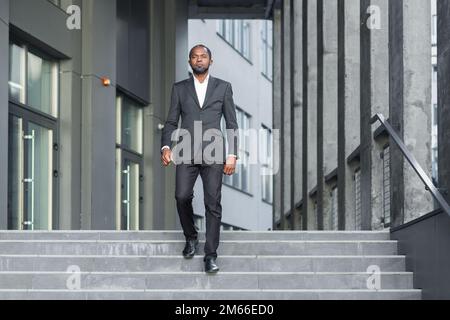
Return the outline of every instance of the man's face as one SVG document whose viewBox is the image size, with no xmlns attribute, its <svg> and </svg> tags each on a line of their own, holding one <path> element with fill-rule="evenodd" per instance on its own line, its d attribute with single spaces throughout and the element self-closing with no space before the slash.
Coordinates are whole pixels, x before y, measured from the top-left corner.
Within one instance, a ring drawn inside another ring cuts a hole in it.
<svg viewBox="0 0 450 320">
<path fill-rule="evenodd" d="M 204 74 L 208 71 L 212 61 L 207 51 L 204 47 L 196 47 L 192 52 L 189 62 L 192 69 L 194 73 L 199 75 Z"/>
</svg>

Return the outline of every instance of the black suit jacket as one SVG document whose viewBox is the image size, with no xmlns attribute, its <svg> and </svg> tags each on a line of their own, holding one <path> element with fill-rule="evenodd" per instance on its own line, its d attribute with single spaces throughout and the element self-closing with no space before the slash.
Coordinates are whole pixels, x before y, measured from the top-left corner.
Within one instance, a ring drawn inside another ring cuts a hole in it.
<svg viewBox="0 0 450 320">
<path fill-rule="evenodd" d="M 238 128 L 236 113 L 236 108 L 233 99 L 233 91 L 230 83 L 210 75 L 204 103 L 201 107 L 196 93 L 193 76 L 185 80 L 175 83 L 172 88 L 171 101 L 170 107 L 167 119 L 164 126 L 161 139 L 161 148 L 166 145 L 172 148 L 172 133 L 178 128 L 179 118 L 182 118 L 181 128 L 186 129 L 185 133 L 181 132 L 178 138 L 183 137 L 187 131 L 191 137 L 191 151 L 190 158 L 192 161 L 197 153 L 198 156 L 200 149 L 200 144 L 194 145 L 194 121 L 201 121 L 202 133 L 198 140 L 202 141 L 201 146 L 201 151 L 213 141 L 218 138 L 223 147 L 223 160 L 225 163 L 227 154 L 233 154 L 239 157 L 238 152 L 239 149 Z M 228 145 L 228 152 L 225 153 L 225 138 L 221 129 L 221 121 L 223 115 L 225 117 L 226 129 L 233 129 L 233 132 L 226 130 Z M 210 141 L 203 141 L 203 133 L 209 129 L 218 129 L 211 131 L 216 137 L 212 137 Z"/>
</svg>

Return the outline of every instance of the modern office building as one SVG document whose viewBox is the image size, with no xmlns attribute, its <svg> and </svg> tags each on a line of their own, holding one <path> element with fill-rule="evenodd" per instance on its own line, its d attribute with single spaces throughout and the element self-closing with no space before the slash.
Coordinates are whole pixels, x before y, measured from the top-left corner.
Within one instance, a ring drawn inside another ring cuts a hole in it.
<svg viewBox="0 0 450 320">
<path fill-rule="evenodd" d="M 273 178 L 273 196 L 269 193 L 271 182 L 254 173 L 256 168 L 246 167 L 247 143 L 242 144 L 239 174 L 224 181 L 225 227 L 263 230 L 268 227 L 272 208 L 274 230 L 343 231 L 390 229 L 390 239 L 398 241 L 398 253 L 406 256 L 404 268 L 414 272 L 414 288 L 423 288 L 423 297 L 449 297 L 448 252 L 450 241 L 450 209 L 444 200 L 450 201 L 450 32 L 450 0 L 242 0 L 0 0 L 0 148 L 0 229 L 37 230 L 163 230 L 179 228 L 174 196 L 175 167 L 163 168 L 160 161 L 161 132 L 168 109 L 172 84 L 188 76 L 187 52 L 195 42 L 209 42 L 218 61 L 211 73 L 232 82 L 242 127 L 264 128 L 269 142 L 271 130 L 280 132 L 280 138 L 264 144 L 272 151 L 273 163 L 261 163 L 260 167 L 279 168 Z M 189 33 L 189 23 L 197 27 L 209 26 L 204 39 Z M 347 252 L 346 242 L 337 242 L 333 252 L 328 248 L 316 247 L 329 253 Z M 236 70 L 222 63 L 223 58 L 238 62 L 241 76 L 236 78 Z M 357 240 L 353 253 L 364 254 L 367 242 Z M 397 253 L 392 248 L 379 241 L 382 252 Z M 338 235 L 344 237 L 358 233 L 324 233 L 320 236 Z M 270 23 L 255 20 L 273 20 L 273 39 L 269 35 Z M 196 213 L 202 214 L 201 202 L 196 202 Z M 244 83 L 249 73 L 256 83 Z M 243 217 L 251 205 L 251 218 Z M 270 55 L 273 59 L 272 73 L 270 69 Z M 276 239 L 274 245 L 287 243 Z M 435 186 L 428 180 L 434 176 Z"/>
<path fill-rule="evenodd" d="M 233 176 L 224 176 L 222 191 L 223 226 L 224 230 L 271 230 L 273 226 L 272 203 L 272 176 L 261 174 L 264 165 L 270 165 L 271 155 L 267 154 L 268 161 L 259 161 L 255 164 L 249 162 L 250 153 L 259 151 L 251 148 L 251 144 L 255 142 L 248 135 L 244 137 L 247 128 L 259 131 L 264 138 L 257 142 L 260 147 L 262 143 L 267 145 L 272 139 L 272 49 L 272 22 L 268 20 L 249 20 L 237 19 L 233 20 L 197 19 L 189 21 L 188 28 L 189 32 L 188 41 L 190 48 L 201 43 L 206 45 L 212 50 L 214 63 L 211 69 L 211 75 L 229 81 L 233 87 L 233 96 L 237 109 L 237 117 L 239 126 L 242 130 L 240 140 L 240 160 L 236 172 Z M 195 185 L 194 208 L 199 229 L 203 230 L 205 226 L 203 195 L 203 187 L 200 177 Z M 268 146 L 265 150 L 270 151 L 272 147 Z M 224 118 L 221 128 L 225 128 Z"/>
</svg>

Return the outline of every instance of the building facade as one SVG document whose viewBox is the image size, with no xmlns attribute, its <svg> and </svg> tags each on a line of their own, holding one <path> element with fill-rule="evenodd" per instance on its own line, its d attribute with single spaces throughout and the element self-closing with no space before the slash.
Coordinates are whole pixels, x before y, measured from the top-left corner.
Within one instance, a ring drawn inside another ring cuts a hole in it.
<svg viewBox="0 0 450 320">
<path fill-rule="evenodd" d="M 445 30 L 439 23 L 439 1 L 338 0 L 322 1 L 285 1 L 278 2 L 274 14 L 274 69 L 274 128 L 279 128 L 283 139 L 279 140 L 281 169 L 274 179 L 274 218 L 277 229 L 331 230 L 375 230 L 398 227 L 418 220 L 439 207 L 392 138 L 379 122 L 371 123 L 371 118 L 380 113 L 390 122 L 424 171 L 448 198 L 445 180 L 447 169 L 442 167 L 446 155 L 445 110 L 443 92 L 446 81 L 445 70 L 438 71 L 446 63 L 444 52 L 439 66 L 440 39 L 446 42 Z"/>
<path fill-rule="evenodd" d="M 103 229 L 114 230 L 180 229 L 175 200 L 175 167 L 164 168 L 161 164 L 159 148 L 162 128 L 167 115 L 172 84 L 188 77 L 188 20 L 217 17 L 236 19 L 264 19 L 268 13 L 266 0 L 249 6 L 245 3 L 240 11 L 238 3 L 229 8 L 226 3 L 217 8 L 217 3 L 171 0 L 94 0 L 0 0 L 0 123 L 2 154 L 0 169 L 0 229 L 37 230 Z M 262 198 L 256 175 L 251 181 L 240 175 L 238 186 L 252 182 L 251 190 L 255 197 Z M 266 219 L 254 224 L 242 223 L 241 228 L 270 227 L 267 213 L 270 208 L 270 199 L 263 209 Z M 244 112 L 259 110 L 257 102 L 242 101 L 242 120 L 245 125 Z M 264 125 L 271 129 L 271 116 L 258 118 L 258 126 Z M 270 82 L 266 81 L 264 99 L 270 100 Z M 255 111 L 253 117 L 260 117 Z"/>
</svg>

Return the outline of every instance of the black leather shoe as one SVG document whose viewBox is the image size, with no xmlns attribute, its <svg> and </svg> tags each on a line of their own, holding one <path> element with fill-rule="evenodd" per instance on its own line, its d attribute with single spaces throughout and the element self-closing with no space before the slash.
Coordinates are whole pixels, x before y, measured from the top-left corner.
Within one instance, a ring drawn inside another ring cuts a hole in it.
<svg viewBox="0 0 450 320">
<path fill-rule="evenodd" d="M 193 258 L 196 252 L 197 247 L 199 242 L 198 239 L 196 240 L 187 240 L 186 243 L 185 247 L 182 253 L 183 253 L 184 258 L 188 259 Z"/>
<path fill-rule="evenodd" d="M 215 273 L 219 271 L 219 268 L 216 263 L 216 258 L 212 256 L 207 256 L 205 260 L 205 272 L 208 273 Z"/>
</svg>

